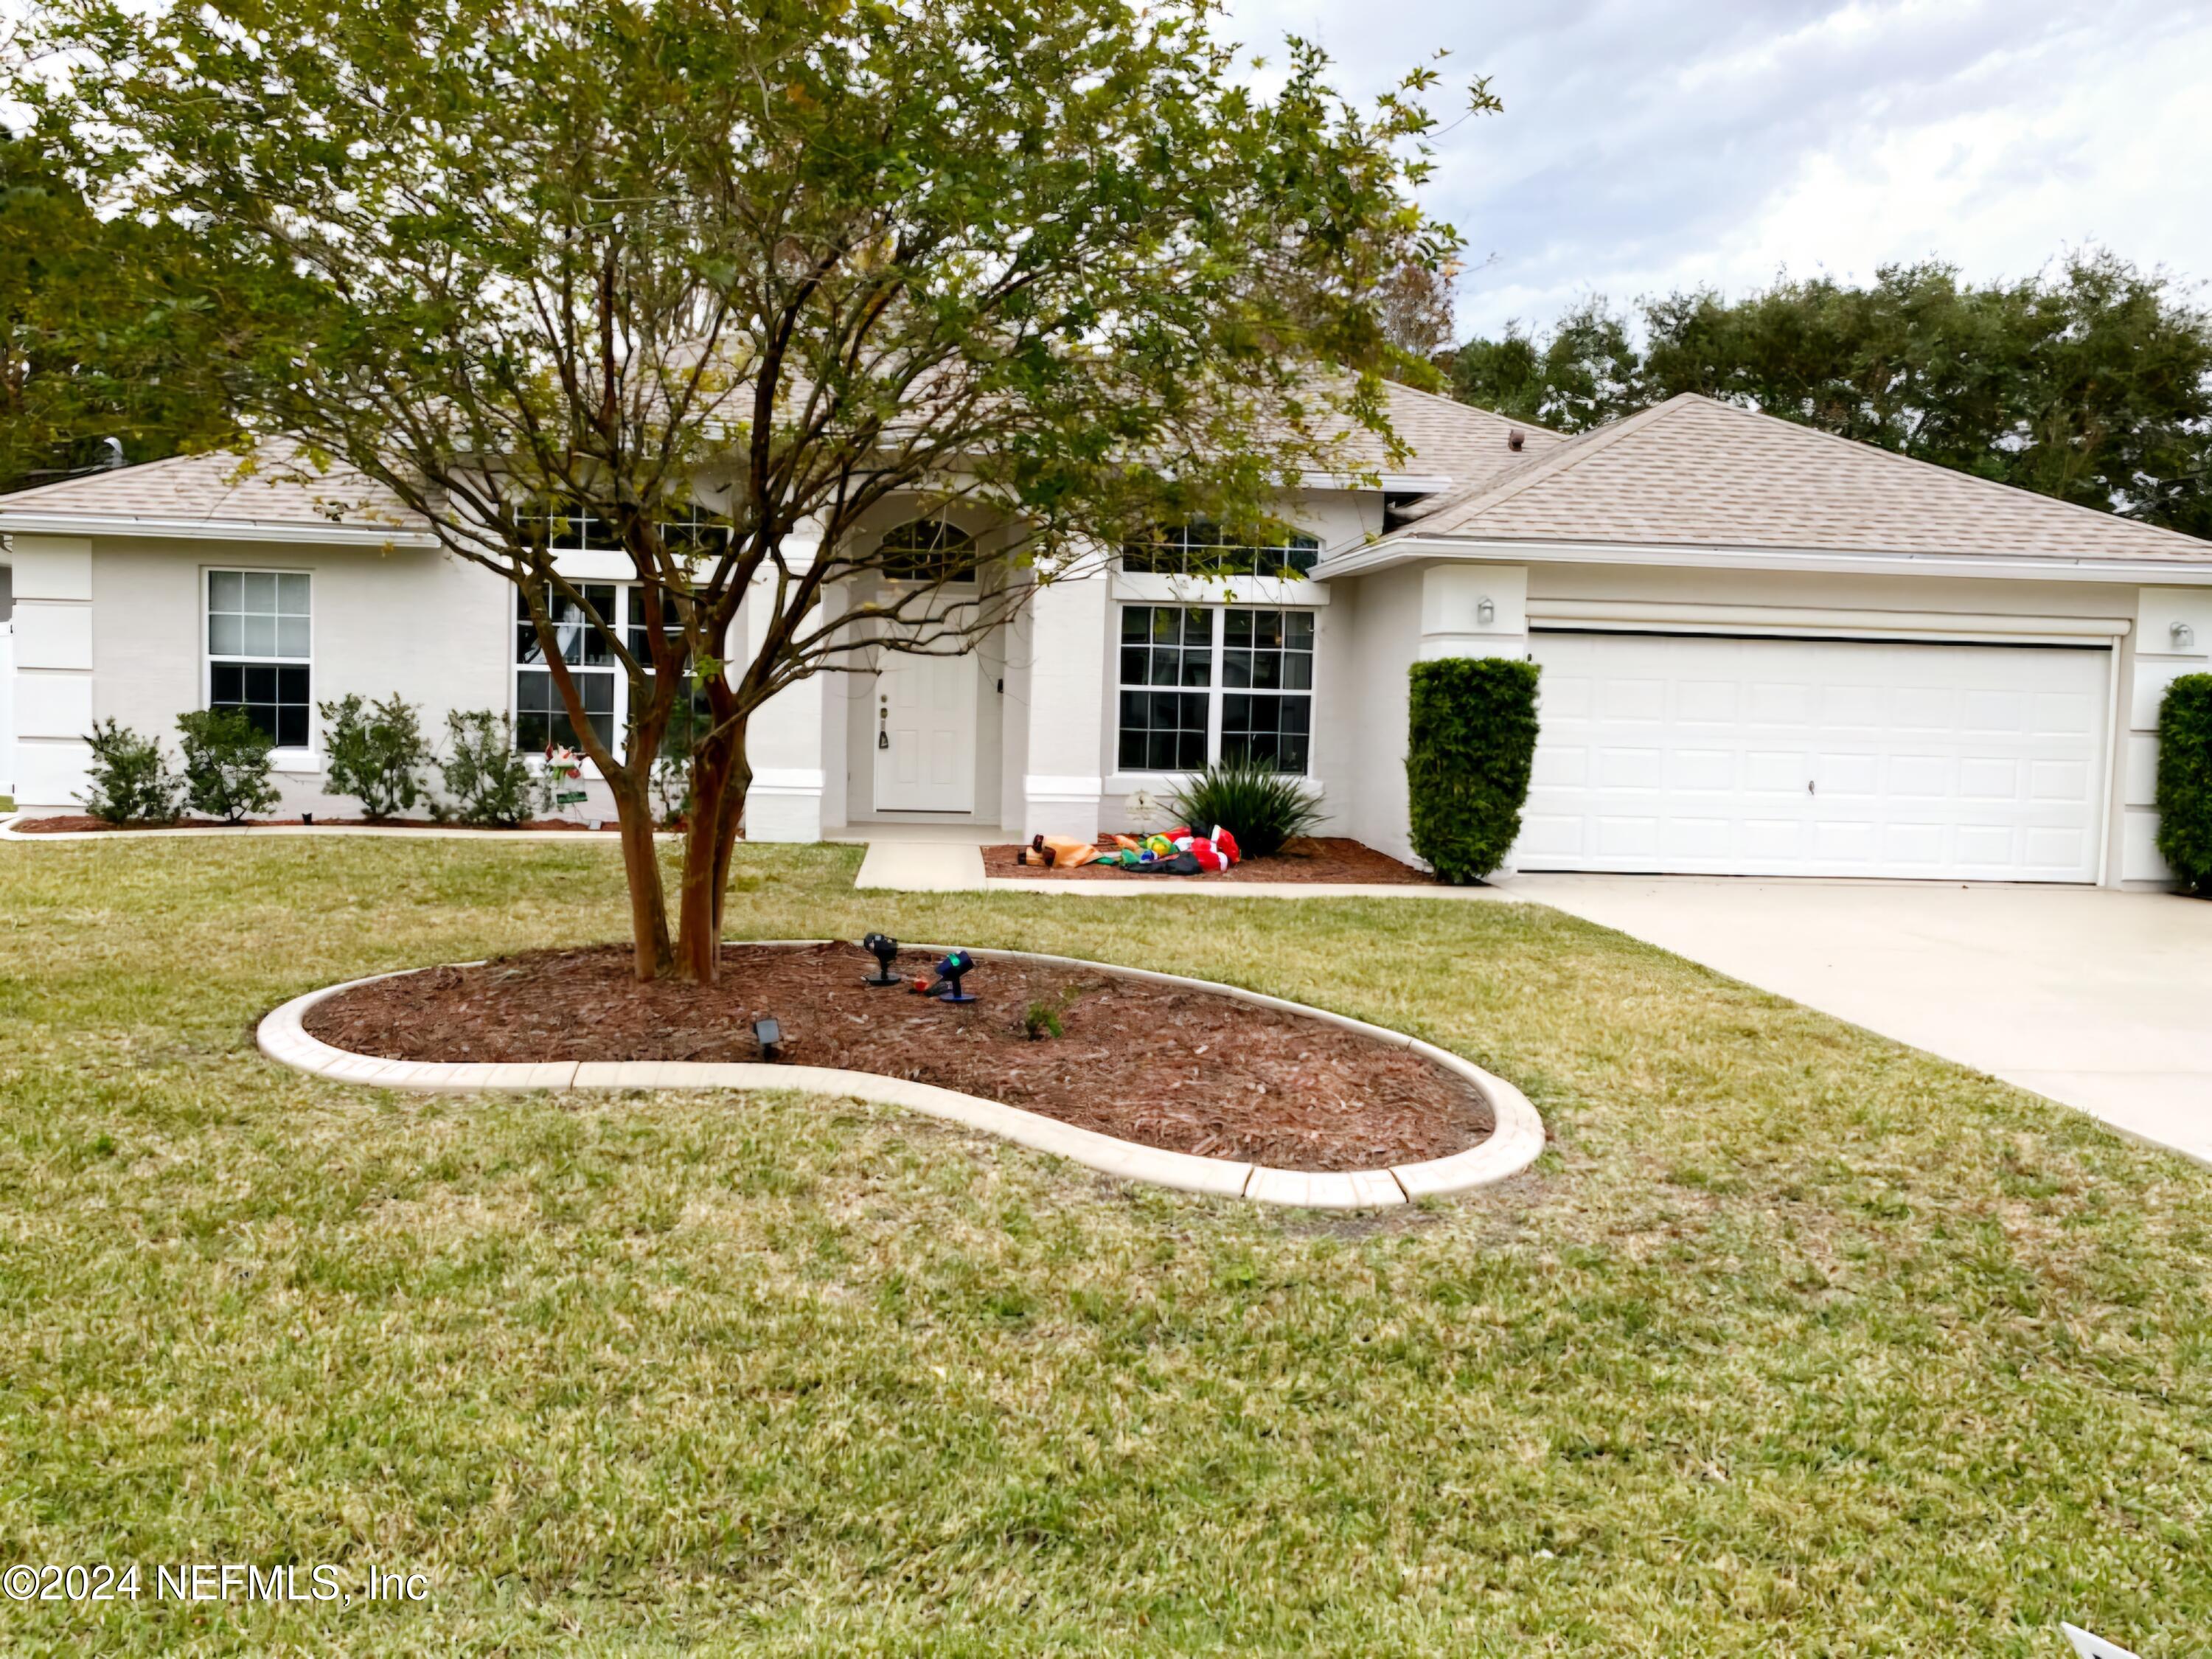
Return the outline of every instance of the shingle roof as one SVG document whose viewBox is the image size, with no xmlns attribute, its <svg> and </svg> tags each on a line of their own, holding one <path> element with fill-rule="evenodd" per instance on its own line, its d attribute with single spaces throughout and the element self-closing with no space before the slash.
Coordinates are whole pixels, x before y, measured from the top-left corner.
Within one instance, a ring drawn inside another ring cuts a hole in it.
<svg viewBox="0 0 2212 1659">
<path fill-rule="evenodd" d="M 408 508 L 388 491 L 348 468 L 316 469 L 302 465 L 294 447 L 271 440 L 248 458 L 230 452 L 214 452 L 120 468 L 0 495 L 0 523 L 27 516 L 81 518 L 91 527 L 173 524 L 376 529 L 404 533 L 422 528 Z M 1456 492 L 1481 485 L 1565 442 L 1559 434 L 1395 383 L 1386 383 L 1389 412 L 1395 430 L 1416 452 L 1412 471 L 1449 478 Z M 1379 440 L 1360 430 L 1349 437 L 1350 459 L 1387 473 L 1408 471 L 1408 464 L 1391 465 Z M 1523 447 L 1516 452 L 1508 441 L 1513 431 L 1523 433 Z"/>
<path fill-rule="evenodd" d="M 347 467 L 319 469 L 306 464 L 290 445 L 269 441 L 248 456 L 229 452 L 210 452 L 93 473 L 0 496 L 0 524 L 17 516 L 69 516 L 126 525 L 133 522 L 380 529 L 398 532 L 420 528 L 411 512 L 386 489 Z"/>
<path fill-rule="evenodd" d="M 2212 561 L 2212 543 L 1942 467 L 1694 394 L 1686 394 L 1557 446 L 1494 482 L 1433 499 L 1421 517 L 1384 540 L 1440 538 L 2022 557 Z"/>
<path fill-rule="evenodd" d="M 1483 489 L 1571 441 L 1555 432 L 1395 382 L 1387 382 L 1388 411 L 1394 431 L 1415 452 L 1413 465 L 1395 470 L 1449 477 L 1454 495 Z M 1376 465 L 1382 465 L 1382 445 L 1371 441 L 1365 445 Z M 1516 431 L 1522 435 L 1522 448 L 1515 450 L 1509 441 Z"/>
</svg>

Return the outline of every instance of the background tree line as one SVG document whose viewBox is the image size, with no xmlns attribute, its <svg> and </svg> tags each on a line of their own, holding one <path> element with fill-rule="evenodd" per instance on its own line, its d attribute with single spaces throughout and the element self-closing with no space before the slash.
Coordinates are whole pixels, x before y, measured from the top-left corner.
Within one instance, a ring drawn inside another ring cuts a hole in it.
<svg viewBox="0 0 2212 1659">
<path fill-rule="evenodd" d="M 164 458 L 194 442 L 216 441 L 233 429 L 215 373 L 221 345 L 216 313 L 192 275 L 201 258 L 187 232 L 173 223 L 95 215 L 65 169 L 69 143 L 54 136 L 0 131 L 0 492 L 48 482 L 113 459 L 132 463 Z"/>
<path fill-rule="evenodd" d="M 2212 536 L 2212 315 L 2164 273 L 2146 274 L 2108 252 L 2075 253 L 2029 279 L 1973 285 L 1942 262 L 1887 266 L 1865 287 L 1825 277 L 1783 280 L 1733 301 L 1708 289 L 1639 301 L 1634 319 L 1597 295 L 1573 307 L 1541 335 L 1510 324 L 1498 338 L 1476 338 L 1431 357 L 1458 398 L 1567 433 L 1605 423 L 1691 391 L 1963 471 L 2199 535 Z"/>
</svg>

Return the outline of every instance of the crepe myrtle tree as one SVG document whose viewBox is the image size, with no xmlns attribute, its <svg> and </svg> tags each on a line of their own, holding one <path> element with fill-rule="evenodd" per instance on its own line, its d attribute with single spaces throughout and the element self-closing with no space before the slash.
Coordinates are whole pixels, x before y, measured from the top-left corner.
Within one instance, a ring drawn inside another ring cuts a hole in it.
<svg viewBox="0 0 2212 1659">
<path fill-rule="evenodd" d="M 81 136 L 84 185 L 113 210 L 191 228 L 213 313 L 226 319 L 222 382 L 243 425 L 314 474 L 335 508 L 392 501 L 450 551 L 512 581 L 577 737 L 614 794 L 627 863 L 638 975 L 715 977 L 726 873 L 749 782 L 748 730 L 778 692 L 811 673 L 871 666 L 880 651 L 962 651 L 1079 554 L 1181 514 L 1263 526 L 1269 501 L 1315 471 L 1345 474 L 1400 453 L 1381 404 L 1381 282 L 1407 258 L 1442 262 L 1456 242 L 1410 200 L 1427 168 L 1431 67 L 1359 107 L 1329 89 L 1322 54 L 1295 40 L 1272 96 L 1240 83 L 1237 49 L 1211 33 L 1211 0 L 326 0 L 287 8 L 227 0 L 48 0 L 30 36 L 56 67 L 24 81 L 40 118 Z M 1019 526 L 988 558 L 1009 572 L 946 603 L 964 550 L 923 567 L 924 581 L 849 586 L 872 571 L 915 574 L 915 555 L 859 533 L 904 501 Z M 690 802 L 672 932 L 654 844 L 652 775 L 674 726 L 690 742 Z M 600 611 L 558 550 L 580 519 L 595 526 L 641 590 L 643 629 Z M 629 679 L 631 721 L 618 744 L 593 729 L 561 644 L 581 629 Z"/>
</svg>

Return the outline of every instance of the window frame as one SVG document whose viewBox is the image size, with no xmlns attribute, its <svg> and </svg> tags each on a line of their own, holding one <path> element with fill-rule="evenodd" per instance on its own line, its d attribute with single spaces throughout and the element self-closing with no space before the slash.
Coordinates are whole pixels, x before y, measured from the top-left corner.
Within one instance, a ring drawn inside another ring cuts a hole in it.
<svg viewBox="0 0 2212 1659">
<path fill-rule="evenodd" d="M 207 712 L 214 708 L 213 675 L 217 664 L 304 668 L 308 675 L 307 743 L 297 745 L 276 744 L 271 750 L 271 768 L 282 771 L 313 770 L 319 765 L 320 738 L 316 715 L 314 659 L 316 648 L 315 570 L 295 566 L 252 566 L 223 562 L 200 566 L 196 623 L 199 646 L 199 708 Z M 298 577 L 307 582 L 307 649 L 306 656 L 258 656 L 215 653 L 212 641 L 213 586 L 217 575 Z"/>
<path fill-rule="evenodd" d="M 510 647 L 508 653 L 509 717 L 518 754 L 543 761 L 545 749 L 522 745 L 520 726 L 523 715 L 520 693 L 522 676 L 526 673 L 544 674 L 550 681 L 550 666 L 523 662 L 522 629 L 529 625 L 525 605 L 518 589 L 514 615 L 510 621 Z M 611 723 L 611 747 L 618 757 L 625 756 L 630 713 L 630 678 L 620 660 L 611 656 L 605 665 L 570 664 L 571 672 L 609 678 L 612 687 L 610 716 Z M 614 620 L 626 647 L 635 652 L 635 638 L 645 628 L 641 596 L 647 584 L 618 578 L 568 577 L 570 583 L 580 589 L 611 586 L 616 592 L 617 617 Z M 586 755 L 583 762 L 587 775 L 598 776 L 597 769 Z M 553 690 L 557 714 L 566 715 L 556 686 Z M 664 631 L 677 632 L 664 623 Z"/>
<path fill-rule="evenodd" d="M 982 560 L 979 537 L 945 517 L 923 515 L 902 520 L 885 529 L 878 538 L 873 556 L 877 560 L 874 574 L 886 586 L 917 591 L 939 587 L 975 588 L 980 592 Z M 948 556 L 963 551 L 968 555 L 964 568 L 957 574 L 910 576 L 896 575 L 884 567 L 886 555 L 899 551 L 919 556 L 936 555 L 945 566 L 953 563 Z M 942 532 L 938 546 L 928 548 L 900 546 L 891 538 L 925 524 Z"/>
<path fill-rule="evenodd" d="M 1194 602 L 1185 600 L 1127 599 L 1117 601 L 1109 647 L 1114 672 L 1110 696 L 1112 774 L 1115 777 L 1167 782 L 1192 776 L 1193 770 L 1123 764 L 1121 758 L 1125 727 L 1121 715 L 1123 692 L 1172 691 L 1203 694 L 1206 700 L 1204 765 L 1218 764 L 1222 754 L 1227 696 L 1304 697 L 1308 712 L 1304 765 L 1297 772 L 1286 774 L 1313 782 L 1316 716 L 1321 691 L 1321 607 L 1273 603 Z M 1126 615 L 1132 610 L 1154 611 L 1163 609 L 1205 611 L 1210 615 L 1207 684 L 1202 687 L 1131 684 L 1123 680 Z M 1310 684 L 1303 688 L 1231 686 L 1225 683 L 1231 613 L 1305 614 L 1312 622 Z"/>
<path fill-rule="evenodd" d="M 1225 540 L 1226 532 L 1218 521 L 1197 517 L 1179 524 L 1154 526 L 1149 537 L 1126 541 L 1116 555 L 1115 568 L 1121 574 L 1157 576 L 1182 580 L 1219 581 L 1228 578 L 1276 581 L 1310 581 L 1322 553 L 1320 538 L 1310 532 L 1293 529 L 1273 542 Z M 1261 569 L 1262 556 L 1278 556 L 1270 568 Z M 1201 556 L 1209 552 L 1219 556 L 1208 565 Z M 1213 540 L 1197 539 L 1201 533 L 1210 533 Z"/>
</svg>

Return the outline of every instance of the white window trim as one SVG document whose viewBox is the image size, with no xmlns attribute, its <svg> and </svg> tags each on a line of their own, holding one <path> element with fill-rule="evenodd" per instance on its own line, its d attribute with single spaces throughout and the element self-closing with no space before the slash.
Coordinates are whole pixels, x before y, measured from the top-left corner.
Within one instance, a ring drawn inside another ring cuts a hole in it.
<svg viewBox="0 0 2212 1659">
<path fill-rule="evenodd" d="M 229 562 L 200 567 L 195 624 L 198 629 L 200 668 L 198 708 L 204 712 L 212 707 L 212 668 L 216 661 L 259 663 L 280 666 L 305 666 L 309 673 L 308 744 L 303 748 L 276 747 L 270 751 L 270 766 L 273 772 L 291 775 L 318 776 L 321 774 L 320 736 L 316 713 L 317 672 L 315 668 L 316 629 L 315 571 L 294 566 L 249 565 Z M 308 653 L 305 658 L 228 656 L 219 659 L 210 649 L 211 580 L 216 574 L 298 575 L 308 580 Z"/>
<path fill-rule="evenodd" d="M 1310 607 L 1279 603 L 1253 604 L 1194 603 L 1191 601 L 1140 599 L 1118 604 L 1115 609 L 1109 698 L 1110 751 L 1117 764 L 1105 785 L 1110 790 L 1180 788 L 1196 773 L 1121 769 L 1118 764 L 1121 732 L 1119 696 L 1125 690 L 1204 690 L 1206 695 L 1206 753 L 1208 765 L 1218 763 L 1221 750 L 1224 700 L 1230 691 L 1251 690 L 1225 686 L 1224 668 L 1226 639 L 1225 614 L 1231 610 L 1303 611 Z M 1210 629 L 1210 675 L 1207 687 L 1130 686 L 1121 680 L 1121 611 L 1133 605 L 1151 608 L 1161 606 L 1207 611 L 1216 617 Z M 1298 775 L 1319 793 L 1314 767 L 1322 678 L 1320 617 L 1316 614 L 1311 684 L 1302 691 L 1260 691 L 1260 695 L 1304 696 L 1310 701 L 1307 767 Z"/>
</svg>

